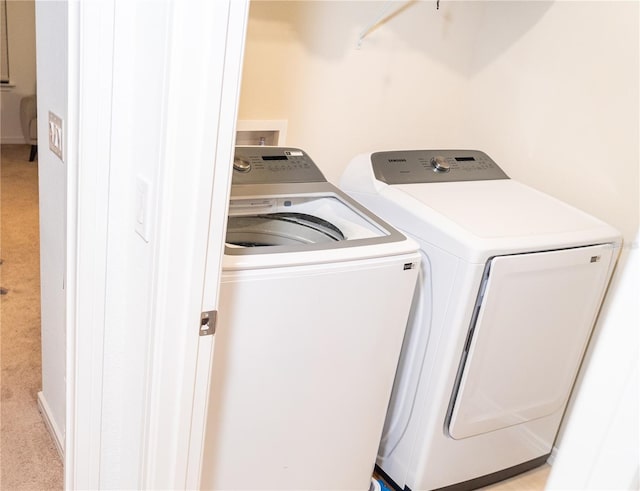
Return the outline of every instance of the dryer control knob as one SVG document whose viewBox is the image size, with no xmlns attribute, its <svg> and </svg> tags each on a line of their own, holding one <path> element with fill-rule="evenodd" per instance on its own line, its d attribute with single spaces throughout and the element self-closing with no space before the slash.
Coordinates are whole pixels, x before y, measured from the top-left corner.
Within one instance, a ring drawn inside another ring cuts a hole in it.
<svg viewBox="0 0 640 491">
<path fill-rule="evenodd" d="M 447 161 L 445 157 L 441 156 L 436 156 L 431 159 L 431 164 L 435 172 L 450 172 L 450 165 Z"/>
<path fill-rule="evenodd" d="M 233 163 L 233 167 L 236 171 L 245 173 L 250 171 L 251 169 L 251 163 L 246 160 L 238 158 L 236 158 Z"/>
</svg>

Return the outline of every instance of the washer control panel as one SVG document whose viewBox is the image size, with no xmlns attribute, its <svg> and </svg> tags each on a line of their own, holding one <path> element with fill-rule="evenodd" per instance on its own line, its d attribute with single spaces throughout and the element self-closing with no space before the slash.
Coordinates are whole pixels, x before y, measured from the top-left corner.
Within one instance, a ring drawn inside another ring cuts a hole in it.
<svg viewBox="0 0 640 491">
<path fill-rule="evenodd" d="M 304 151 L 296 148 L 284 147 L 254 146 L 239 147 L 235 149 L 232 181 L 233 185 L 242 184 L 300 183 L 305 182 L 326 182 L 325 178 L 317 166 Z"/>
<path fill-rule="evenodd" d="M 502 169 L 487 155 L 483 152 L 474 150 L 406 150 L 404 151 L 389 151 L 373 153 L 371 157 L 373 171 L 377 180 L 391 185 L 397 184 L 470 181 L 481 180 L 509 179 Z"/>
</svg>

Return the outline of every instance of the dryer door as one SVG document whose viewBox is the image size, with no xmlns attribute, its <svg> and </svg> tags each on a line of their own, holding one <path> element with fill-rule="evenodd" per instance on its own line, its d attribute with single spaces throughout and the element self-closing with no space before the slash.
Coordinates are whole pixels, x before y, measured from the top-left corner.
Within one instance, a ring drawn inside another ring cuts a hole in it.
<svg viewBox="0 0 640 491">
<path fill-rule="evenodd" d="M 449 422 L 449 435 L 455 439 L 462 439 L 550 415 L 563 407 L 567 400 L 588 341 L 608 280 L 613 246 L 602 245 L 548 252 L 495 257 L 491 260 L 489 273 L 474 329 L 469 333 Z"/>
</svg>

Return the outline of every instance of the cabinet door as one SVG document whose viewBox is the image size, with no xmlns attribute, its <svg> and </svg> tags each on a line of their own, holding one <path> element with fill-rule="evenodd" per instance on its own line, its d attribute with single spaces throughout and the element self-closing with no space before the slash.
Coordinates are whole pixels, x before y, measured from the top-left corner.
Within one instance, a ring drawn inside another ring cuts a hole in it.
<svg viewBox="0 0 640 491">
<path fill-rule="evenodd" d="M 606 287 L 613 248 L 609 244 L 548 252 L 495 257 L 491 260 L 489 272 L 475 325 L 470 332 L 449 424 L 449 435 L 455 439 L 461 439 L 547 416 L 562 408 L 566 402 L 587 344 Z"/>
</svg>

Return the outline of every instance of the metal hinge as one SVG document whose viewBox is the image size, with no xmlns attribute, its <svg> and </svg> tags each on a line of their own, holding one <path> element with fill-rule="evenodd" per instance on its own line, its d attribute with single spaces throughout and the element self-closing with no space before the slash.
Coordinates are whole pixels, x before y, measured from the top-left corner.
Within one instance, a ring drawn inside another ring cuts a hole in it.
<svg viewBox="0 0 640 491">
<path fill-rule="evenodd" d="M 210 311 L 202 312 L 201 317 L 200 331 L 199 334 L 201 336 L 214 335 L 216 329 L 217 311 L 215 310 Z"/>
</svg>

